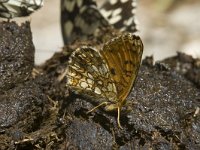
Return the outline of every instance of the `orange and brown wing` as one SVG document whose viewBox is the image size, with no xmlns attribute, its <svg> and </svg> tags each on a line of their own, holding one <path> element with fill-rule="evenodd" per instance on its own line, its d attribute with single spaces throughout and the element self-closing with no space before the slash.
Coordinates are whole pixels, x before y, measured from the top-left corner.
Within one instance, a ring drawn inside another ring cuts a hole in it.
<svg viewBox="0 0 200 150">
<path fill-rule="evenodd" d="M 141 40 L 138 36 L 128 33 L 113 39 L 105 44 L 104 45 L 100 52 L 102 56 L 105 60 L 109 68 L 112 78 L 116 84 L 118 96 L 118 99 L 121 105 L 123 103 L 130 92 L 132 88 L 138 72 L 141 60 L 143 49 L 143 45 Z"/>
</svg>

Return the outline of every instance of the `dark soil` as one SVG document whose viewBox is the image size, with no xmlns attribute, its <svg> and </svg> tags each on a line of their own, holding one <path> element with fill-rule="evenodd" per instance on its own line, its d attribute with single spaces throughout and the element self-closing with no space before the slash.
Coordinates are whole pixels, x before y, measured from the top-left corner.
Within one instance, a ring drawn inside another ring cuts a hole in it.
<svg viewBox="0 0 200 150">
<path fill-rule="evenodd" d="M 134 88 L 127 99 L 128 104 L 124 107 L 121 117 L 121 122 L 123 129 L 118 128 L 117 123 L 117 112 L 107 113 L 100 108 L 90 114 L 85 113 L 95 106 L 90 100 L 70 92 L 66 86 L 66 79 L 63 75 L 71 52 L 82 45 L 91 45 L 99 48 L 102 42 L 111 37 L 120 33 L 112 29 L 102 30 L 96 37 L 84 42 L 78 41 L 70 45 L 63 48 L 62 52 L 57 53 L 49 60 L 41 66 L 34 67 L 34 48 L 29 23 L 26 23 L 19 26 L 12 22 L 4 22 L 0 24 L 0 128 L 0 149 L 15 149 L 19 150 L 24 149 L 90 149 L 100 150 L 118 149 L 122 150 L 137 149 L 161 149 L 165 150 L 178 149 L 189 149 L 196 150 L 200 149 L 200 120 L 199 116 L 200 98 L 200 61 L 184 54 L 178 54 L 177 56 L 158 62 L 153 65 L 153 58 L 149 57 L 143 60 Z"/>
<path fill-rule="evenodd" d="M 14 87 L 16 84 L 24 82 L 31 76 L 31 74 L 34 64 L 34 53 L 35 51 L 34 46 L 32 40 L 32 36 L 29 23 L 25 23 L 20 27 L 15 23 L 14 22 L 8 23 L 4 22 L 0 23 L 0 92 L 4 90 L 7 90 Z"/>
</svg>

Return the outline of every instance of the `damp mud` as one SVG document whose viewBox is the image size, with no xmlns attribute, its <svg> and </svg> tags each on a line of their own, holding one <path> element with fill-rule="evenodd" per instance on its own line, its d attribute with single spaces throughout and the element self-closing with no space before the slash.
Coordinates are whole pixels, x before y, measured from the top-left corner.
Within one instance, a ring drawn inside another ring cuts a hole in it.
<svg viewBox="0 0 200 150">
<path fill-rule="evenodd" d="M 106 112 L 100 108 L 87 115 L 87 111 L 92 109 L 96 104 L 78 94 L 71 93 L 66 85 L 66 78 L 64 75 L 69 57 L 71 52 L 82 45 L 91 45 L 98 48 L 102 42 L 111 37 L 120 34 L 120 32 L 112 29 L 103 30 L 97 37 L 84 42 L 78 41 L 63 48 L 61 52 L 55 53 L 54 56 L 41 66 L 34 66 L 34 48 L 29 21 L 19 26 L 13 22 L 2 22 L 0 25 L 0 124 L 0 150 L 11 149 L 12 150 L 35 149 L 93 149 L 97 150 L 106 149 L 117 149 L 121 150 L 138 149 L 161 149 L 165 150 L 178 149 L 189 149 L 196 150 L 200 149 L 200 119 L 199 115 L 200 99 L 200 61 L 180 52 L 176 56 L 154 63 L 152 57 L 148 57 L 143 60 L 133 89 L 127 99 L 127 105 L 124 106 L 121 116 L 121 122 L 123 129 L 120 129 L 117 124 L 117 112 Z"/>
</svg>

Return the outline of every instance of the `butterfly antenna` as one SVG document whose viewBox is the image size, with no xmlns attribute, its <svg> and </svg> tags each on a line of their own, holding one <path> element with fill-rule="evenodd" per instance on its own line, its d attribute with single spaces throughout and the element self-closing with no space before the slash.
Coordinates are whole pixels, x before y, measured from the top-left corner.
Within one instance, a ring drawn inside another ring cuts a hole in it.
<svg viewBox="0 0 200 150">
<path fill-rule="evenodd" d="M 109 103 L 107 102 L 103 102 L 101 103 L 92 109 L 87 112 L 87 114 L 91 113 L 92 112 L 99 107 L 103 105 L 107 105 Z"/>
</svg>

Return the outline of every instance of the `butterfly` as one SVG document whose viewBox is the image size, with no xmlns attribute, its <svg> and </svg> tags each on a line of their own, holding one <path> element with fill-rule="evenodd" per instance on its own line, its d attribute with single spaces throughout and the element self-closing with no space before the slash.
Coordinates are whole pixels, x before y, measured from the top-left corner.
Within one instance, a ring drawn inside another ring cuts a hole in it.
<svg viewBox="0 0 200 150">
<path fill-rule="evenodd" d="M 94 0 L 61 0 L 61 26 L 64 43 L 67 44 L 71 43 L 77 39 L 87 39 L 88 37 L 89 36 L 94 34 L 96 30 L 105 27 L 112 26 L 123 31 L 131 32 L 132 33 L 136 31 L 135 13 L 136 5 L 136 0 L 106 0 L 104 4 L 100 7 L 99 8 Z"/>
<path fill-rule="evenodd" d="M 117 121 L 120 128 L 121 128 L 120 119 L 120 111 L 122 107 L 125 103 L 127 97 L 131 91 L 135 81 L 139 68 L 141 60 L 143 49 L 143 44 L 139 36 L 134 35 L 130 33 L 126 33 L 112 39 L 103 45 L 100 50 L 90 47 L 84 46 L 77 49 L 72 53 L 69 59 L 67 69 L 66 71 L 67 83 L 66 85 L 73 91 L 77 94 L 80 94 L 87 97 L 93 101 L 99 104 L 91 110 L 88 112 L 90 112 L 103 105 L 106 111 L 118 110 L 118 117 Z"/>
<path fill-rule="evenodd" d="M 0 0 L 0 17 L 10 19 L 17 17 L 21 17 L 28 16 L 36 10 L 42 7 L 43 5 L 43 0 Z"/>
</svg>

